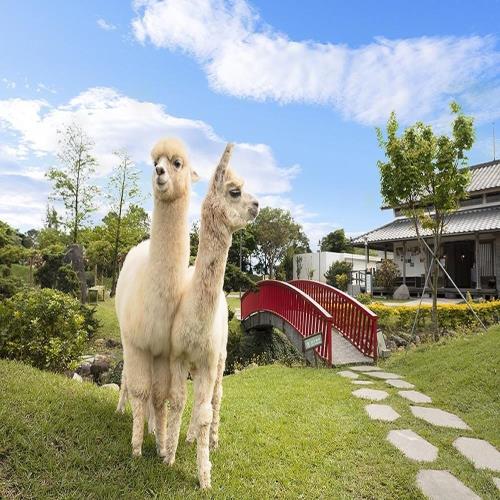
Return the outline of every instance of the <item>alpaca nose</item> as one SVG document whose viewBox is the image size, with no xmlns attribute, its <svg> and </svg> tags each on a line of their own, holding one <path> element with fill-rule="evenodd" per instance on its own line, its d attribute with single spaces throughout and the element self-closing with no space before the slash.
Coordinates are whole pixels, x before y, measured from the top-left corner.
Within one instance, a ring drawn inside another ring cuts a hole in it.
<svg viewBox="0 0 500 500">
<path fill-rule="evenodd" d="M 155 167 L 155 168 L 157 175 L 161 175 L 165 173 L 165 170 L 163 166 L 159 166 Z"/>
<path fill-rule="evenodd" d="M 258 210 L 259 206 L 259 202 L 256 200 L 255 199 L 252 203 L 253 208 L 256 210 Z"/>
</svg>

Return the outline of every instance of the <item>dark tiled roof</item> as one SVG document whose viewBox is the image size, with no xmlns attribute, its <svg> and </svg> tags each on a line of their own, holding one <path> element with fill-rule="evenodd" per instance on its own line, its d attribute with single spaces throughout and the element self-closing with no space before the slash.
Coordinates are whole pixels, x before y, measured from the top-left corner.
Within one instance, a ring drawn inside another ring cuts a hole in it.
<svg viewBox="0 0 500 500">
<path fill-rule="evenodd" d="M 500 206 L 459 211 L 450 216 L 449 220 L 444 230 L 444 234 L 448 235 L 470 233 L 492 231 L 500 231 Z M 390 223 L 358 237 L 353 240 L 353 244 L 364 244 L 366 236 L 368 243 L 371 243 L 412 239 L 416 239 L 416 233 L 412 221 L 406 218 L 397 219 Z M 425 236 L 431 235 L 431 231 L 422 229 L 421 233 Z"/>
<path fill-rule="evenodd" d="M 469 192 L 474 192 L 497 187 L 500 187 L 500 160 L 493 161 L 476 165 L 471 167 L 471 183 L 468 189 Z"/>
</svg>

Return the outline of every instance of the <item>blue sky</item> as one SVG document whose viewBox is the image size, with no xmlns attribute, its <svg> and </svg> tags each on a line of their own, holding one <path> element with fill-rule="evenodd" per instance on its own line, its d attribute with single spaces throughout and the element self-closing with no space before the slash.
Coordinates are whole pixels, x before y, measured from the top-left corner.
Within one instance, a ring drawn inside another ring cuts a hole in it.
<svg viewBox="0 0 500 500">
<path fill-rule="evenodd" d="M 58 127 L 77 119 L 94 139 L 99 165 L 97 182 L 103 186 L 113 164 L 112 149 L 126 147 L 143 173 L 143 191 L 150 191 L 148 153 L 155 140 L 164 135 L 178 135 L 188 144 L 194 166 L 206 181 L 226 140 L 237 143 L 233 164 L 263 204 L 288 208 L 305 227 L 313 247 L 321 235 L 341 226 L 350 234 L 366 231 L 389 220 L 392 214 L 380 211 L 379 179 L 376 163 L 382 156 L 375 139 L 374 127 L 383 124 L 393 108 L 405 125 L 421 118 L 446 131 L 448 120 L 447 104 L 455 97 L 477 120 L 477 141 L 469 157 L 472 164 L 492 159 L 492 122 L 500 118 L 500 55 L 498 37 L 499 1 L 388 2 L 290 1 L 285 2 L 204 0 L 180 1 L 52 1 L 1 2 L 0 8 L 0 218 L 22 229 L 41 226 L 49 187 L 43 178 L 44 171 L 55 163 Z M 190 217 L 196 218 L 207 181 L 196 186 Z M 107 209 L 103 202 L 96 217 Z"/>
</svg>

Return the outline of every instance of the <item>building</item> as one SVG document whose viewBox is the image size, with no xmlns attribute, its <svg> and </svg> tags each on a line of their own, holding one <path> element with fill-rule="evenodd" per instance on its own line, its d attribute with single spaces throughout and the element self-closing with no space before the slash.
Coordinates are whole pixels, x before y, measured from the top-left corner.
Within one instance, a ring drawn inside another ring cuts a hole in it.
<svg viewBox="0 0 500 500">
<path fill-rule="evenodd" d="M 293 279 L 310 279 L 323 282 L 326 282 L 325 274 L 333 263 L 339 261 L 343 261 L 351 263 L 353 272 L 363 272 L 367 270 L 374 270 L 376 266 L 382 259 L 382 255 L 374 256 L 369 256 L 368 264 L 364 255 L 348 253 L 324 252 L 319 252 L 315 253 L 295 254 L 293 261 Z"/>
<path fill-rule="evenodd" d="M 440 260 L 450 276 L 463 293 L 469 291 L 472 295 L 490 297 L 500 297 L 500 160 L 470 166 L 472 179 L 468 189 L 469 197 L 460 203 L 460 208 L 449 219 L 444 229 L 442 245 L 439 251 Z M 400 209 L 395 209 L 393 221 L 356 238 L 353 242 L 354 246 L 388 252 L 393 252 L 393 258 L 400 270 L 399 284 L 407 284 L 411 295 L 421 294 L 425 279 L 425 263 L 429 256 L 421 253 L 412 221 L 403 216 Z M 449 279 L 441 271 L 439 279 L 439 296 L 456 296 L 456 291 Z M 422 235 L 430 236 L 430 231 L 422 229 Z M 431 238 L 427 238 L 427 243 L 432 246 Z"/>
</svg>

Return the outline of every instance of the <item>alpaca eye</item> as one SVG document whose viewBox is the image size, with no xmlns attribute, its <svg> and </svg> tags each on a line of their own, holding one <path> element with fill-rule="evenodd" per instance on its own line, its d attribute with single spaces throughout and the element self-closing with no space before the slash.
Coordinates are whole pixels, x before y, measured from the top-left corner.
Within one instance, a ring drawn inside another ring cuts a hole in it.
<svg viewBox="0 0 500 500">
<path fill-rule="evenodd" d="M 157 167 L 158 163 L 158 160 L 155 160 L 154 163 L 154 167 Z"/>
<path fill-rule="evenodd" d="M 183 164 L 181 159 L 178 158 L 174 160 L 173 164 L 176 169 L 180 169 L 181 168 Z"/>
<path fill-rule="evenodd" d="M 241 196 L 241 191 L 238 189 L 233 189 L 229 192 L 232 198 L 237 198 Z"/>
</svg>

